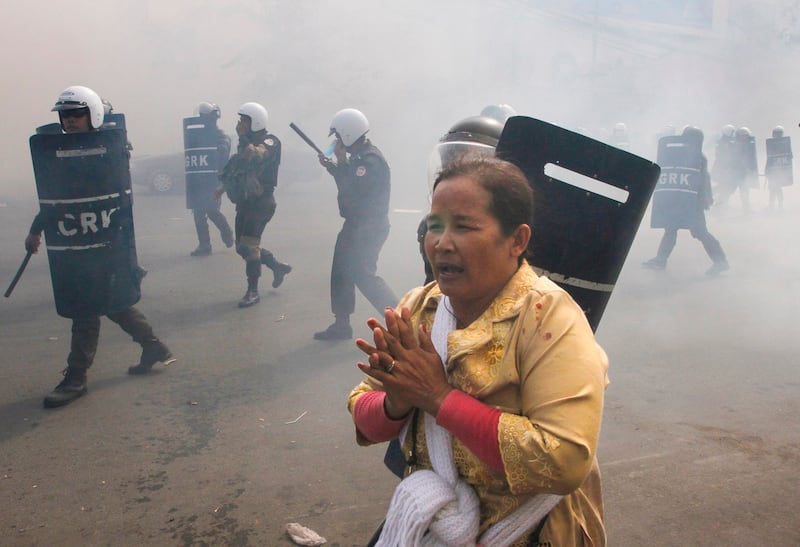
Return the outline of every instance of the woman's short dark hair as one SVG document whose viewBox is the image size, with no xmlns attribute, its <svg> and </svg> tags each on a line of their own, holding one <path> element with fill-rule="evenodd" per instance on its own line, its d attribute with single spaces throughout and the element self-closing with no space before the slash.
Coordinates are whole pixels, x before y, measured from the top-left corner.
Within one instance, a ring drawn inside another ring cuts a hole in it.
<svg viewBox="0 0 800 547">
<path fill-rule="evenodd" d="M 433 189 L 443 180 L 462 176 L 472 179 L 488 192 L 491 197 L 488 209 L 491 215 L 498 220 L 502 233 L 508 237 L 521 224 L 532 225 L 533 200 L 531 187 L 524 173 L 512 163 L 497 158 L 477 155 L 464 155 L 447 164 L 439 173 L 434 182 Z"/>
</svg>

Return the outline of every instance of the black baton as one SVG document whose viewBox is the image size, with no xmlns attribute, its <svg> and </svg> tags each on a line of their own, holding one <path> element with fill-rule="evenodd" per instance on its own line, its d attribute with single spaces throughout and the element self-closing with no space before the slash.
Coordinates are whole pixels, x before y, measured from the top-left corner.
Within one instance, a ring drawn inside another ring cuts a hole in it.
<svg viewBox="0 0 800 547">
<path fill-rule="evenodd" d="M 323 151 L 304 133 L 301 129 L 292 122 L 290 122 L 290 126 L 307 144 L 315 150 L 318 154 L 325 155 Z"/>
<path fill-rule="evenodd" d="M 4 294 L 5 297 L 9 297 L 24 272 L 31 257 L 33 253 L 30 251 L 28 251 L 9 286 Z"/>
</svg>

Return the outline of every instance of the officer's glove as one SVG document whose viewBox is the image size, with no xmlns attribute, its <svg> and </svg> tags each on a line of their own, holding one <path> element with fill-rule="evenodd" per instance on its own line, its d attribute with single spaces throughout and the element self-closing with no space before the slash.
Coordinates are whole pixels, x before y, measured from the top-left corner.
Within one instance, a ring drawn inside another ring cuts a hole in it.
<svg viewBox="0 0 800 547">
<path fill-rule="evenodd" d="M 33 253 L 38 253 L 39 248 L 41 243 L 41 236 L 37 234 L 30 233 L 26 236 L 25 243 L 25 247 L 26 251 Z"/>
</svg>

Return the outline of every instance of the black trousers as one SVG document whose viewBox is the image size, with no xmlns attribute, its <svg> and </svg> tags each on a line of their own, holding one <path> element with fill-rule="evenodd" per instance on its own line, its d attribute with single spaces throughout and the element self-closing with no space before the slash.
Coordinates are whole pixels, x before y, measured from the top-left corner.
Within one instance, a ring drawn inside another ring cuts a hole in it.
<svg viewBox="0 0 800 547">
<path fill-rule="evenodd" d="M 231 234 L 232 230 L 222 212 L 214 209 L 208 210 L 201 210 L 195 209 L 193 212 L 194 221 L 199 243 L 201 247 L 211 247 L 209 228 L 207 220 L 211 220 L 214 225 L 218 228 L 221 234 Z"/>
<path fill-rule="evenodd" d="M 377 263 L 381 249 L 388 237 L 390 227 L 388 221 L 357 223 L 347 219 L 337 237 L 332 264 L 330 289 L 331 301 L 331 309 L 334 315 L 349 316 L 355 311 L 355 291 L 357 287 L 378 312 L 382 313 L 387 306 L 395 306 L 398 299 L 383 279 L 377 275 Z"/>
<path fill-rule="evenodd" d="M 692 237 L 700 241 L 706 252 L 713 262 L 726 261 L 726 256 L 719 242 L 708 230 L 706 224 L 704 214 L 701 217 L 690 230 Z M 665 228 L 665 230 L 658 248 L 657 257 L 665 263 L 676 245 L 678 228 Z"/>
<path fill-rule="evenodd" d="M 73 319 L 72 330 L 71 349 L 67 361 L 69 367 L 86 370 L 91 366 L 95 356 L 100 332 L 100 317 L 91 317 L 89 318 Z M 142 345 L 155 339 L 153 331 L 145 316 L 133 306 L 120 312 L 106 315 L 110 320 L 116 323 L 138 343 Z"/>
<path fill-rule="evenodd" d="M 249 200 L 237 205 L 235 223 L 236 252 L 246 261 L 246 275 L 249 281 L 257 280 L 261 274 L 262 257 L 261 238 L 266 226 L 275 214 L 277 204 L 273 193 L 269 192 L 253 200 Z M 272 253 L 264 249 L 265 259 L 274 259 Z"/>
</svg>

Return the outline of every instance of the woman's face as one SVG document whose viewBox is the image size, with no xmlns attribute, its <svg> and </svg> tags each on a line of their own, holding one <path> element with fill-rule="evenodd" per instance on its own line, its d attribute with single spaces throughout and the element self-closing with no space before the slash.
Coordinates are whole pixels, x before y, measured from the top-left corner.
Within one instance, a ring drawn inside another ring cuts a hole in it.
<svg viewBox="0 0 800 547">
<path fill-rule="evenodd" d="M 468 308 L 475 313 L 482 312 L 517 270 L 520 256 L 526 249 L 530 233 L 528 225 L 519 226 L 510 236 L 503 235 L 498 220 L 489 212 L 490 194 L 473 179 L 463 176 L 440 181 L 434 190 L 425 241 L 425 249 L 441 291 L 450 297 L 453 304 Z"/>
</svg>

